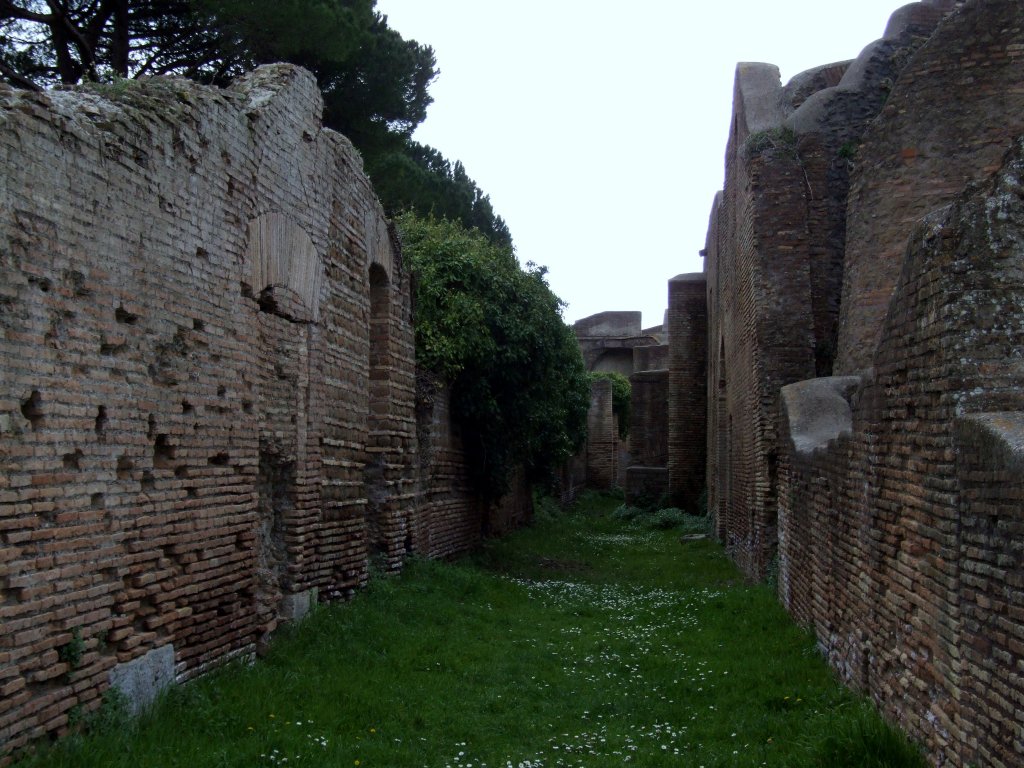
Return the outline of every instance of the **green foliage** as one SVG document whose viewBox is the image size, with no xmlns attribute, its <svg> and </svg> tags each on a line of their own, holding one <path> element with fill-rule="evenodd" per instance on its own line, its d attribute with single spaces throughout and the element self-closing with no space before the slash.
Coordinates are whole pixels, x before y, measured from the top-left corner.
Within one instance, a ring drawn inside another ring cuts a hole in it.
<svg viewBox="0 0 1024 768">
<path fill-rule="evenodd" d="M 533 493 L 533 518 L 534 522 L 542 522 L 547 523 L 556 521 L 565 513 L 556 499 L 549 495 L 541 492 L 535 489 Z"/>
<path fill-rule="evenodd" d="M 640 516 L 644 514 L 643 510 L 634 506 L 622 504 L 612 512 L 613 519 L 627 522 L 631 522 L 635 520 Z"/>
<path fill-rule="evenodd" d="M 690 516 L 685 514 L 681 509 L 671 507 L 659 510 L 651 515 L 648 523 L 648 527 L 659 530 L 668 530 L 682 526 L 687 521 Z"/>
<path fill-rule="evenodd" d="M 847 141 L 842 144 L 838 150 L 837 153 L 840 158 L 848 160 L 852 160 L 856 157 L 858 146 L 855 142 Z"/>
<path fill-rule="evenodd" d="M 835 718 L 831 725 L 813 746 L 810 755 L 797 763 L 798 768 L 925 768 L 928 764 L 920 750 L 907 739 L 906 735 L 883 720 L 868 706 L 860 704 L 849 708 L 839 717 Z"/>
<path fill-rule="evenodd" d="M 645 508 L 636 506 L 622 505 L 612 512 L 611 518 L 650 530 L 677 530 L 683 533 L 707 533 L 707 520 L 705 516 L 689 514 L 678 508 L 673 507 L 655 508 Z"/>
<path fill-rule="evenodd" d="M 69 674 L 80 667 L 82 658 L 85 650 L 85 645 L 80 626 L 76 627 L 71 630 L 71 639 L 64 645 L 58 649 L 58 658 L 63 662 L 67 663 L 69 668 Z"/>
<path fill-rule="evenodd" d="M 126 695 L 119 689 L 111 687 L 106 690 L 101 698 L 101 706 L 84 718 L 84 724 L 87 731 L 101 734 L 134 729 L 129 701 Z"/>
<path fill-rule="evenodd" d="M 561 318 L 562 302 L 552 293 L 545 280 L 545 269 L 531 264 L 521 270 L 511 247 L 495 245 L 477 230 L 467 230 L 458 223 L 406 213 L 396 219 L 403 240 L 403 254 L 416 278 L 415 319 L 417 362 L 451 384 L 453 416 L 460 428 L 478 490 L 487 497 L 499 497 L 507 488 L 512 469 L 522 464 L 532 480 L 546 480 L 552 471 L 574 453 L 583 440 L 589 397 L 589 383 L 575 336 Z"/>
<path fill-rule="evenodd" d="M 482 192 L 468 175 L 461 162 L 452 163 L 436 150 L 407 138 L 377 152 L 365 153 L 366 167 L 385 210 L 390 216 L 409 210 L 420 215 L 460 221 L 466 229 L 477 228 L 493 245 L 512 246 L 512 240 L 506 223 L 494 213 L 489 197 Z"/>
<path fill-rule="evenodd" d="M 631 385 L 627 376 L 616 372 L 595 372 L 590 374 L 592 379 L 604 379 L 612 381 L 613 412 L 617 418 L 619 435 L 622 440 L 628 437 L 629 432 L 631 408 Z"/>
</svg>

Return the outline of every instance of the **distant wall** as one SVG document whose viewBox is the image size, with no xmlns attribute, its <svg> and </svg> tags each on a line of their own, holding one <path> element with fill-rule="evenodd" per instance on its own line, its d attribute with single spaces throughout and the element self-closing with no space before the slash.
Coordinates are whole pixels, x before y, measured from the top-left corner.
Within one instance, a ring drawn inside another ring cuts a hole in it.
<svg viewBox="0 0 1024 768">
<path fill-rule="evenodd" d="M 683 274 L 669 281 L 668 333 L 669 339 L 668 370 L 668 429 L 666 449 L 666 464 L 668 471 L 668 491 L 674 504 L 691 512 L 698 512 L 705 485 L 707 405 L 707 282 L 704 274 Z"/>
<path fill-rule="evenodd" d="M 591 384 L 591 400 L 588 412 L 586 450 L 586 471 L 588 487 L 603 490 L 608 490 L 618 486 L 619 442 L 617 424 L 612 408 L 612 382 L 606 379 L 595 379 Z"/>
</svg>

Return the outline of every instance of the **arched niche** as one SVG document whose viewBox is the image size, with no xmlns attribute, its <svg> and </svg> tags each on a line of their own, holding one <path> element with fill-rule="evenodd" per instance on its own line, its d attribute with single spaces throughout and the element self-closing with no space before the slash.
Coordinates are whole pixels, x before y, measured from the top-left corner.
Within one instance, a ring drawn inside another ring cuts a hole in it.
<svg viewBox="0 0 1024 768">
<path fill-rule="evenodd" d="M 319 319 L 319 305 L 321 290 L 325 277 L 325 269 L 312 241 L 307 233 L 283 214 L 274 212 L 259 216 L 248 223 L 247 282 L 262 308 L 300 320 L 316 323 Z"/>
<path fill-rule="evenodd" d="M 591 370 L 596 373 L 601 372 L 606 373 L 610 372 L 619 373 L 627 377 L 632 376 L 634 365 L 633 356 L 633 352 L 632 348 L 618 348 L 607 350 L 601 354 L 595 362 Z"/>
</svg>

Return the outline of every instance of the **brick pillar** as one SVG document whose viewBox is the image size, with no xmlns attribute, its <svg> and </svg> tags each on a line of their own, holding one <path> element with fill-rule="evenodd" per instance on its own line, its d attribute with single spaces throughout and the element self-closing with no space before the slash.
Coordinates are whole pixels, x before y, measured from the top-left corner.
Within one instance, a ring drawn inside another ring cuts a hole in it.
<svg viewBox="0 0 1024 768">
<path fill-rule="evenodd" d="M 669 489 L 673 504 L 689 511 L 696 511 L 699 498 L 705 487 L 707 397 L 706 393 L 707 329 L 706 279 L 702 272 L 678 275 L 669 281 L 668 333 L 669 339 L 669 426 L 668 449 Z"/>
<path fill-rule="evenodd" d="M 612 489 L 616 484 L 616 470 L 618 445 L 616 423 L 612 408 L 612 382 L 607 379 L 595 379 L 591 385 L 591 399 L 588 413 L 587 468 L 588 486 L 601 490 Z"/>
</svg>

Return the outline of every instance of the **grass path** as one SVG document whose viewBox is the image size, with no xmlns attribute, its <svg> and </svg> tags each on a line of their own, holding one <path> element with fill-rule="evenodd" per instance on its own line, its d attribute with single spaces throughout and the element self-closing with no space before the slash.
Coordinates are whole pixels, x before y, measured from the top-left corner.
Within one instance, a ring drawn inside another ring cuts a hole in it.
<svg viewBox="0 0 1024 768">
<path fill-rule="evenodd" d="M 267 657 L 249 668 L 238 664 L 173 692 L 134 727 L 109 713 L 90 736 L 73 736 L 23 766 L 324 766 L 374 768 L 555 768 L 559 766 L 920 766 L 899 735 L 882 725 L 868 708 L 835 684 L 808 635 L 793 626 L 765 587 L 745 583 L 714 542 L 681 540 L 680 531 L 650 531 L 612 518 L 616 500 L 592 498 L 575 513 L 539 523 L 454 564 L 413 561 L 400 577 L 378 579 L 351 603 L 319 609 L 299 627 L 283 631 Z"/>
</svg>

